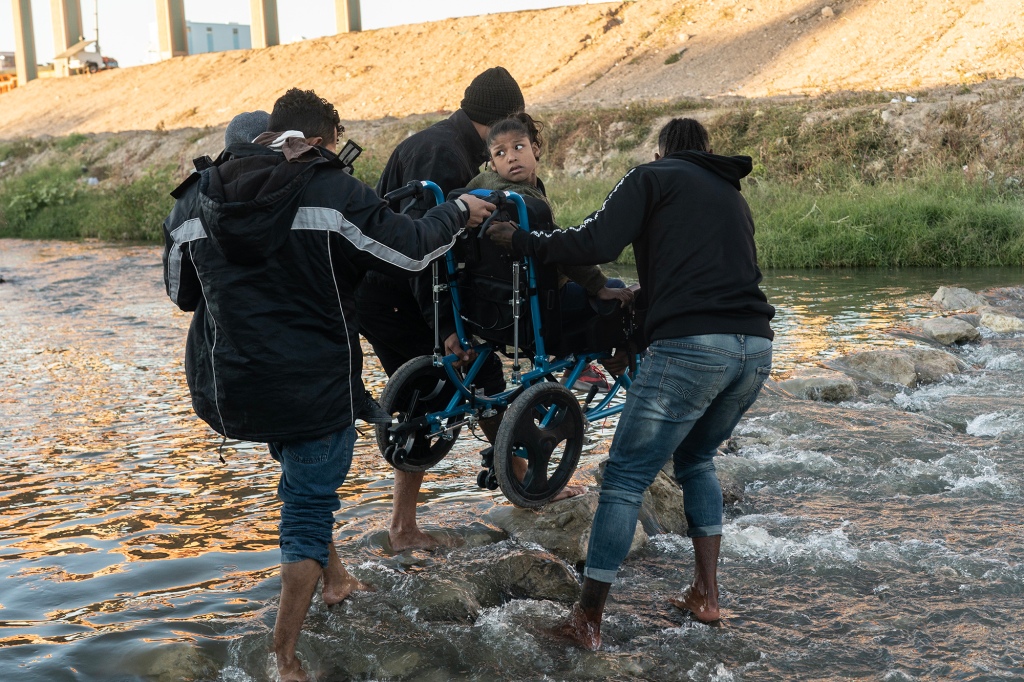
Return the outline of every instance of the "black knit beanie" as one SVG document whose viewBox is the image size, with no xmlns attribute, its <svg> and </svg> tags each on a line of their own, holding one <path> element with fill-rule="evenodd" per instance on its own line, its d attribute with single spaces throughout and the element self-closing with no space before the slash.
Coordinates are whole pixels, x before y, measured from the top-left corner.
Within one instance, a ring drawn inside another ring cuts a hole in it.
<svg viewBox="0 0 1024 682">
<path fill-rule="evenodd" d="M 516 113 L 522 112 L 525 108 L 525 101 L 519 86 L 509 72 L 504 67 L 493 67 L 476 76 L 466 89 L 461 107 L 473 122 L 487 125 Z"/>
</svg>

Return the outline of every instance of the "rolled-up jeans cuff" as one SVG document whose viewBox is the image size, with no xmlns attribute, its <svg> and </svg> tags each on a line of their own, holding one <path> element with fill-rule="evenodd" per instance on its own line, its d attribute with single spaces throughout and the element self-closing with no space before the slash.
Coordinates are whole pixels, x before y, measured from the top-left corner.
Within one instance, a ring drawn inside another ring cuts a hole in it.
<svg viewBox="0 0 1024 682">
<path fill-rule="evenodd" d="M 320 564 L 322 568 L 326 569 L 328 565 L 329 557 L 326 552 L 325 552 L 323 557 L 308 557 L 292 553 L 287 553 L 283 551 L 281 553 L 281 564 L 296 563 L 306 560 L 313 560 Z"/>
<path fill-rule="evenodd" d="M 600 569 L 593 569 L 585 566 L 584 572 L 584 576 L 593 580 L 610 584 L 615 582 L 618 570 Z"/>
<path fill-rule="evenodd" d="M 721 536 L 723 534 L 721 525 L 711 525 L 709 526 L 705 526 L 693 528 L 689 528 L 687 531 L 687 537 L 694 538 L 717 536 Z"/>
</svg>

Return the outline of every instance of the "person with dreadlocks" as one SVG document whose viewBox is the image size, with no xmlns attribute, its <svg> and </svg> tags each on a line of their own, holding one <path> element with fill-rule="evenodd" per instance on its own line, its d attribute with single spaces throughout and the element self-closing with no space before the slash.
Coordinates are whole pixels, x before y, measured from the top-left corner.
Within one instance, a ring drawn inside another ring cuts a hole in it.
<svg viewBox="0 0 1024 682">
<path fill-rule="evenodd" d="M 661 130 L 655 161 L 635 167 L 620 180 L 600 208 L 577 227 L 543 233 L 522 231 L 507 223 L 491 225 L 488 236 L 517 255 L 528 255 L 547 263 L 589 264 L 611 262 L 629 242 L 633 244 L 640 284 L 647 310 L 644 332 L 651 344 L 628 394 L 610 450 L 588 548 L 582 595 L 557 633 L 588 649 L 600 648 L 602 616 L 609 590 L 630 547 L 643 494 L 671 456 L 675 477 L 684 492 L 685 515 L 695 554 L 695 577 L 671 603 L 705 624 L 720 621 L 717 568 L 722 530 L 723 497 L 713 461 L 719 445 L 728 438 L 746 410 L 753 404 L 771 370 L 774 310 L 759 286 L 762 276 L 757 265 L 752 215 L 740 192 L 740 180 L 753 169 L 750 157 L 713 155 L 706 129 L 694 119 L 673 119 Z"/>
</svg>

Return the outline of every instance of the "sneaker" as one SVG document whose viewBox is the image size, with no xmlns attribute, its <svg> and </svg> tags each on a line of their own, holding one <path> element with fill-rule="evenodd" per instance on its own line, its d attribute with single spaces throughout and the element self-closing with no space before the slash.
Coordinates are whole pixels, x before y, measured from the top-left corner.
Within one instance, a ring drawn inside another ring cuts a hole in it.
<svg viewBox="0 0 1024 682">
<path fill-rule="evenodd" d="M 369 391 L 365 391 L 363 403 L 357 409 L 355 417 L 363 421 L 368 424 L 378 425 L 379 424 L 392 424 L 392 416 L 385 412 L 371 395 Z"/>
<path fill-rule="evenodd" d="M 587 391 L 596 386 L 599 392 L 606 392 L 610 390 L 611 385 L 603 371 L 597 364 L 591 364 L 580 374 L 573 386 L 574 390 Z"/>
</svg>

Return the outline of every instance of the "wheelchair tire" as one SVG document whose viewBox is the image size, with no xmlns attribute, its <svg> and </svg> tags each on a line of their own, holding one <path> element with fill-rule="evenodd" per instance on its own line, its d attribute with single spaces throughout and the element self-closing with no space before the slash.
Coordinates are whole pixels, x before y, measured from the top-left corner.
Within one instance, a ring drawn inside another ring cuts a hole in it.
<svg viewBox="0 0 1024 682">
<path fill-rule="evenodd" d="M 503 417 L 494 445 L 494 468 L 499 486 L 507 498 L 517 507 L 534 508 L 545 505 L 568 484 L 574 473 L 582 451 L 584 431 L 584 419 L 577 397 L 560 383 L 541 382 L 529 387 L 513 400 Z M 520 454 L 524 455 L 529 467 L 521 481 L 515 473 L 514 462 Z"/>
<path fill-rule="evenodd" d="M 378 402 L 386 413 L 404 418 L 414 418 L 444 409 L 456 391 L 443 367 L 434 367 L 432 356 L 422 356 L 413 359 L 402 365 L 390 378 Z M 402 438 L 403 443 L 396 443 L 390 430 L 392 425 L 376 425 L 375 432 L 378 446 L 383 456 L 392 447 L 391 453 L 401 452 L 401 456 L 384 457 L 394 468 L 412 472 L 425 471 L 440 462 L 452 448 L 458 437 L 461 426 L 452 431 L 450 439 L 439 437 L 428 439 L 426 430 L 415 433 L 411 439 Z M 421 393 L 415 405 L 409 406 L 417 389 Z"/>
</svg>

